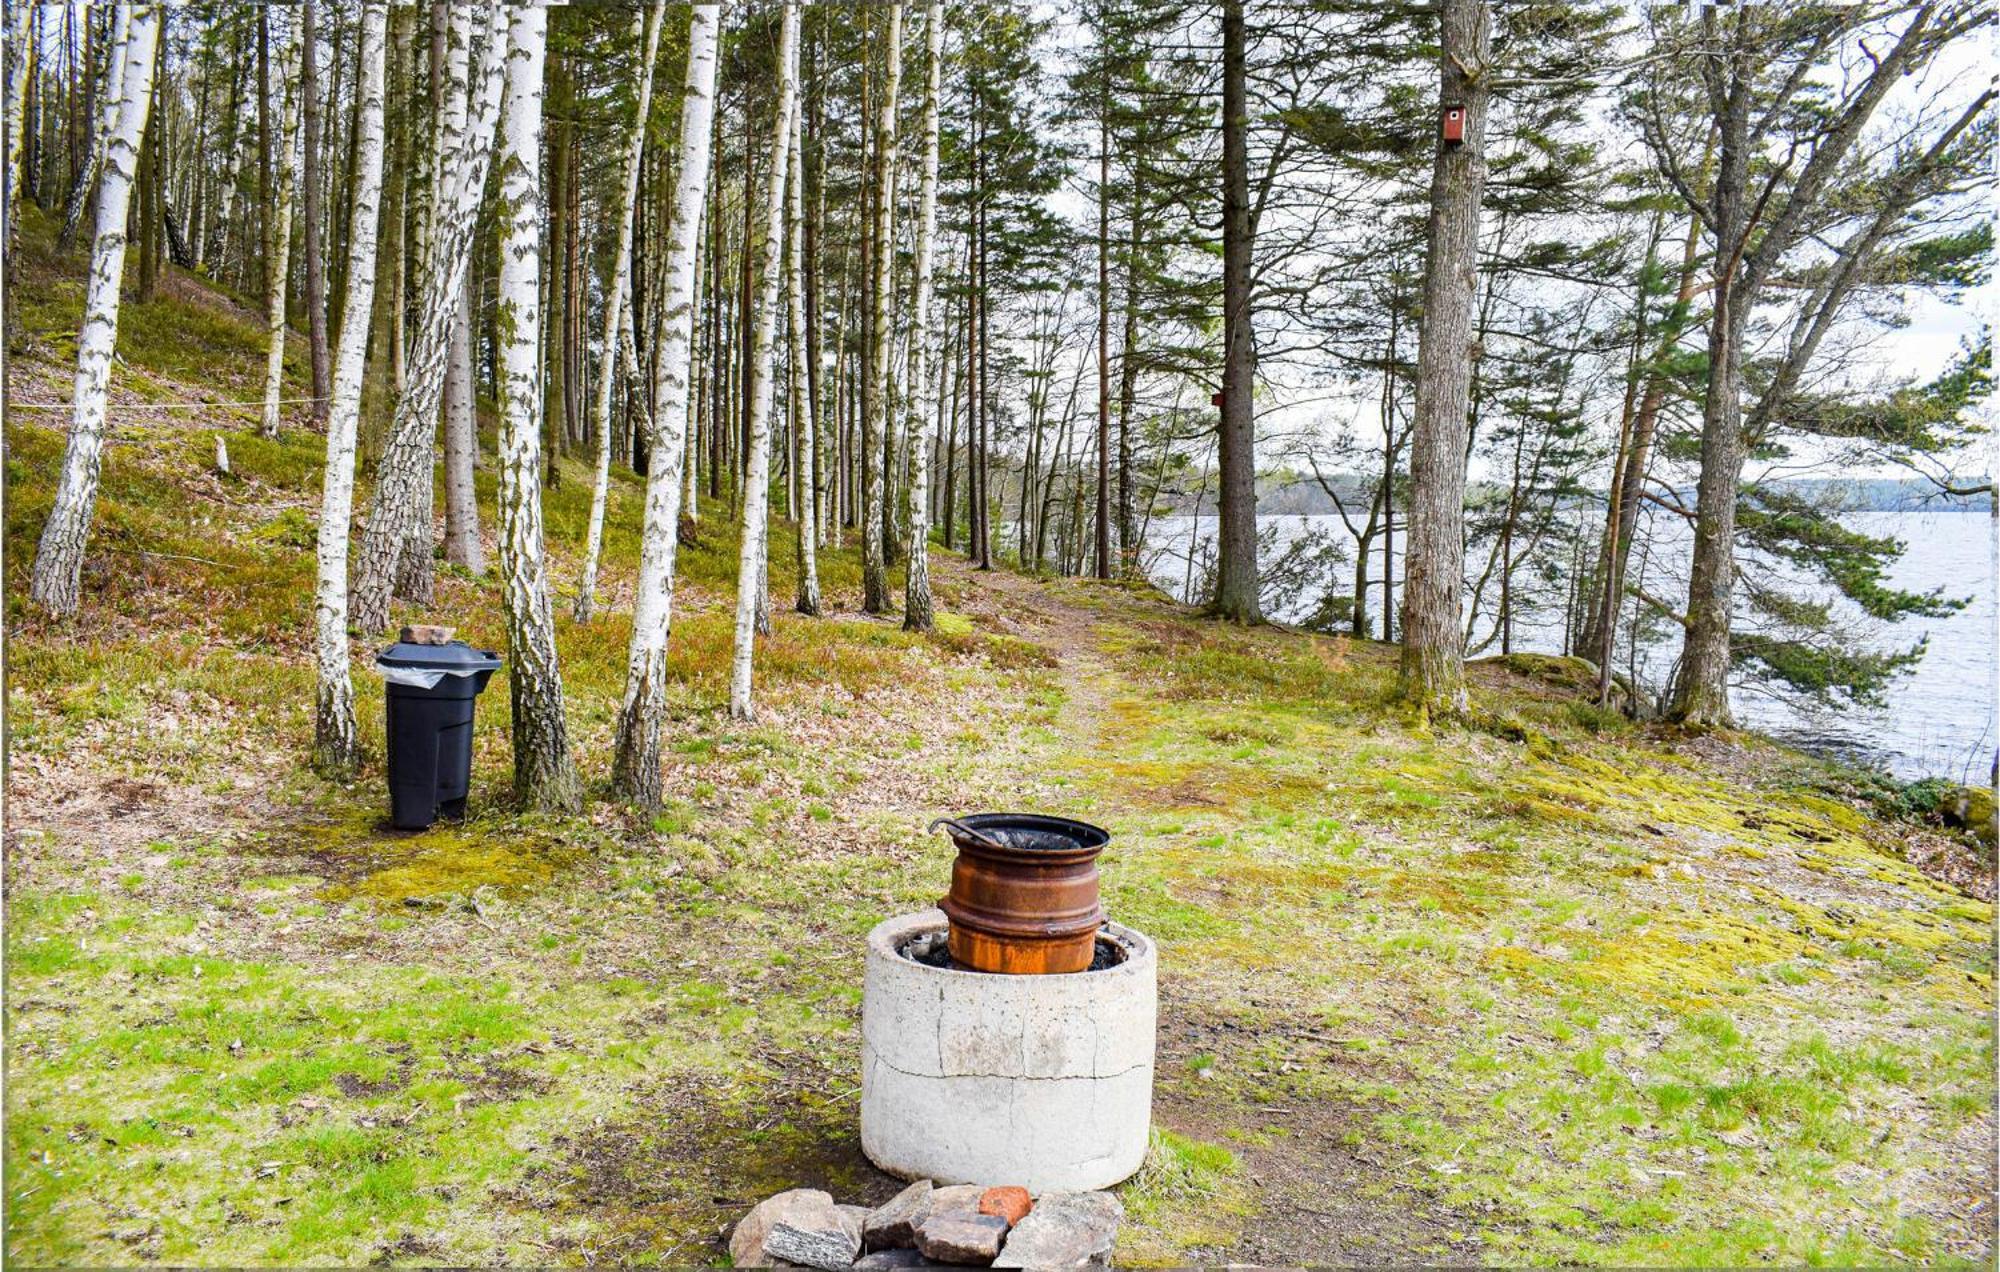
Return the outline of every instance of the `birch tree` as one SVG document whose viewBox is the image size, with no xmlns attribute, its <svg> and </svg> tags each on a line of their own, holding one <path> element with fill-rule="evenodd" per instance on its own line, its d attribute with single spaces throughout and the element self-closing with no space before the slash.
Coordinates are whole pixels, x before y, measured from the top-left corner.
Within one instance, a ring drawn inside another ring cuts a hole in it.
<svg viewBox="0 0 2000 1272">
<path fill-rule="evenodd" d="M 771 415 L 778 291 L 781 278 L 785 204 L 797 92 L 798 6 L 783 5 L 778 52 L 778 90 L 757 250 L 758 286 L 754 301 L 747 450 L 744 469 L 744 505 L 729 712 L 732 720 L 753 720 L 752 673 L 760 605 L 768 602 L 764 571 L 769 531 L 769 483 Z"/>
<path fill-rule="evenodd" d="M 505 108 L 500 164 L 499 363 L 499 552 L 508 635 L 516 797 L 525 808 L 569 812 L 581 806 L 581 788 L 569 747 L 546 558 L 541 503 L 542 396 L 539 371 L 541 241 L 545 214 L 538 168 L 541 144 L 547 8 L 539 5 L 506 7 Z"/>
<path fill-rule="evenodd" d="M 1489 97 L 1490 17 L 1484 0 L 1445 0 L 1441 7 L 1440 120 L 1454 108 L 1462 112 L 1462 141 L 1439 137 L 1431 189 L 1417 390 L 1411 437 L 1411 487 L 1400 678 L 1401 692 L 1425 710 L 1463 711 L 1465 704 L 1462 621 L 1465 459 L 1470 389 L 1473 375 L 1479 224 L 1486 169 L 1484 149 Z"/>
<path fill-rule="evenodd" d="M 163 15 L 159 5 L 132 6 L 127 38 L 116 54 L 124 62 L 113 126 L 106 146 L 91 265 L 78 344 L 70 427 L 54 503 L 39 542 L 30 593 L 35 602 L 56 616 L 71 616 L 76 610 L 85 547 L 94 514 L 105 433 L 110 370 L 118 323 L 129 204 L 152 93 L 152 82 Z"/>
<path fill-rule="evenodd" d="M 904 628 L 922 632 L 934 626 L 934 611 L 929 582 L 927 549 L 931 435 L 935 432 L 939 405 L 936 387 L 926 368 L 927 352 L 934 339 L 929 313 L 932 302 L 940 142 L 939 102 L 942 58 L 943 6 L 934 0 L 926 8 L 926 80 L 923 110 L 923 154 L 920 178 L 908 382 L 911 409 L 908 426 L 910 479 L 907 488 L 907 519 L 909 535 Z"/>
<path fill-rule="evenodd" d="M 815 540 L 820 524 L 820 456 L 814 412 L 809 403 L 811 369 L 804 287 L 804 158 L 802 126 L 803 102 L 793 113 L 790 144 L 793 158 L 789 173 L 787 254 L 789 401 L 788 413 L 793 433 L 793 465 L 799 488 L 796 547 L 797 589 L 795 608 L 802 615 L 817 616 L 822 613 Z"/>
<path fill-rule="evenodd" d="M 134 5 L 116 4 L 113 10 L 109 48 L 104 67 L 100 107 L 90 124 L 92 130 L 90 146 L 82 165 L 73 176 L 65 202 L 63 220 L 58 239 L 59 246 L 66 251 L 73 242 L 89 200 L 90 191 L 102 172 L 124 100 L 122 80 L 130 60 L 129 43 Z"/>
<path fill-rule="evenodd" d="M 444 480 L 446 503 L 445 555 L 448 562 L 459 565 L 476 576 L 484 573 L 485 561 L 480 532 L 474 473 L 478 442 L 472 349 L 472 281 L 469 277 L 460 289 L 453 326 L 443 402 Z"/>
<path fill-rule="evenodd" d="M 644 50 L 634 119 L 628 135 L 612 281 L 606 296 L 603 345 L 595 388 L 594 423 L 598 441 L 595 477 L 582 576 L 572 612 L 576 622 L 587 623 L 592 616 L 608 491 L 612 445 L 610 414 L 624 304 L 630 284 L 634 217 L 647 124 L 650 114 L 654 71 L 665 0 L 658 0 L 642 17 L 635 15 L 632 31 Z"/>
<path fill-rule="evenodd" d="M 661 795 L 661 739 L 666 711 L 666 663 L 671 614 L 673 570 L 682 493 L 681 474 L 687 443 L 697 252 L 709 183 L 720 5 L 692 5 L 680 125 L 680 153 L 670 221 L 654 363 L 654 403 L 641 554 L 625 688 L 616 730 L 613 789 L 641 808 L 658 807 Z"/>
<path fill-rule="evenodd" d="M 295 165 L 294 160 L 299 108 L 297 42 L 288 45 L 281 55 L 282 111 L 275 205 L 272 210 L 272 255 L 265 268 L 268 342 L 262 426 L 264 436 L 277 437 L 280 428 L 286 322 L 288 263 L 291 244 Z"/>
<path fill-rule="evenodd" d="M 438 417 L 457 306 L 453 302 L 464 286 L 480 197 L 485 187 L 500 95 L 508 16 L 506 5 L 482 11 L 470 5 L 457 8 L 447 49 L 449 91 L 439 119 L 440 147 L 447 156 L 428 242 L 423 245 L 423 288 L 402 397 L 398 399 L 378 473 L 354 587 L 354 622 L 363 631 L 378 631 L 388 626 L 391 595 L 403 567 L 403 590 L 420 602 L 428 600 L 431 576 L 432 528 L 429 510 Z M 464 72 L 471 59 L 470 38 L 475 30 L 485 35 L 471 76 Z"/>
<path fill-rule="evenodd" d="M 889 426 L 889 377 L 893 324 L 894 182 L 896 167 L 896 112 L 900 76 L 902 3 L 888 4 L 884 36 L 885 76 L 875 126 L 876 185 L 873 192 L 874 244 L 870 262 L 871 347 L 868 360 L 869 398 L 862 424 L 861 452 L 872 457 L 878 453 Z M 889 609 L 885 556 L 884 511 L 886 464 L 868 464 L 861 509 L 864 610 L 876 615 Z"/>
<path fill-rule="evenodd" d="M 350 257 L 327 425 L 327 454 L 317 546 L 315 617 L 316 689 L 314 763 L 322 772 L 337 776 L 353 772 L 360 758 L 349 664 L 347 566 L 355 468 L 356 438 L 375 283 L 384 144 L 384 93 L 387 5 L 378 0 L 364 6 L 360 29 L 359 128 L 355 190 L 349 231 Z"/>
<path fill-rule="evenodd" d="M 7 250 L 12 250 L 18 225 L 18 206 L 24 191 L 24 165 L 28 80 L 35 72 L 36 61 L 30 43 L 35 31 L 36 4 L 21 3 L 15 5 L 8 17 L 5 35 L 6 115 L 5 233 Z"/>
</svg>

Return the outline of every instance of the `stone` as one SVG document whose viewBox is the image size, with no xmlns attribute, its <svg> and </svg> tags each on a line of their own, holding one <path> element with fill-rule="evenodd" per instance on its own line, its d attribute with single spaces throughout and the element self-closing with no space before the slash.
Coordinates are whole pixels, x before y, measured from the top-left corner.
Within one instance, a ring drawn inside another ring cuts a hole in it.
<svg viewBox="0 0 2000 1272">
<path fill-rule="evenodd" d="M 1032 1207 L 1031 1199 L 1026 1189 L 1016 1186 L 987 1188 L 981 1195 L 978 1205 L 978 1213 L 1004 1218 L 1011 1226 L 1019 1223 Z"/>
<path fill-rule="evenodd" d="M 930 1195 L 928 1211 L 934 1213 L 953 1211 L 961 1211 L 978 1214 L 978 1203 L 985 1191 L 985 1186 L 974 1184 L 960 1184 L 934 1188 Z"/>
<path fill-rule="evenodd" d="M 864 1222 L 873 1212 L 873 1208 L 859 1204 L 837 1203 L 835 1209 L 845 1218 L 852 1229 L 858 1236 L 862 1235 Z"/>
<path fill-rule="evenodd" d="M 731 1235 L 729 1250 L 732 1263 L 736 1267 L 769 1266 L 769 1260 L 764 1251 L 765 1242 L 773 1226 L 781 1219 L 815 1213 L 822 1207 L 830 1210 L 833 1206 L 832 1195 L 820 1190 L 795 1189 L 779 1193 L 757 1204 L 737 1223 Z"/>
<path fill-rule="evenodd" d="M 916 1229 L 917 1248 L 925 1258 L 951 1264 L 988 1265 L 999 1254 L 1009 1227 L 1000 1217 L 955 1211 L 929 1214 Z"/>
<path fill-rule="evenodd" d="M 1051 1192 L 1041 1195 L 1027 1216 L 1013 1228 L 993 1266 L 1011 1268 L 1062 1269 L 1108 1265 L 1123 1212 L 1119 1200 L 1107 1192 Z"/>
<path fill-rule="evenodd" d="M 764 1256 L 831 1272 L 839 1272 L 850 1267 L 861 1251 L 860 1221 L 829 1200 L 826 1204 L 794 1207 L 774 1221 L 764 1241 Z"/>
<path fill-rule="evenodd" d="M 862 1224 L 861 1231 L 864 1249 L 878 1251 L 912 1247 L 915 1241 L 915 1227 L 930 1210 L 933 1188 L 931 1181 L 924 1179 L 911 1184 L 889 1201 L 869 1212 Z"/>
<path fill-rule="evenodd" d="M 888 1270 L 926 1267 L 931 1266 L 920 1252 L 913 1248 L 904 1247 L 877 1251 L 863 1256 L 852 1266 L 867 1272 L 884 1272 Z"/>
<path fill-rule="evenodd" d="M 1100 931 L 1124 953 L 1122 962 L 1102 970 L 1064 975 L 1020 976 L 994 975 L 930 966 L 900 953 L 914 938 L 946 930 L 944 914 L 935 909 L 885 920 L 869 933 L 865 957 L 862 1020 L 861 1143 L 870 1160 L 893 1176 L 947 1183 L 1017 1184 L 1031 1192 L 1104 1189 L 1127 1178 L 1142 1165 L 1149 1141 L 1157 1016 L 1157 948 L 1143 933 L 1109 922 Z"/>
</svg>

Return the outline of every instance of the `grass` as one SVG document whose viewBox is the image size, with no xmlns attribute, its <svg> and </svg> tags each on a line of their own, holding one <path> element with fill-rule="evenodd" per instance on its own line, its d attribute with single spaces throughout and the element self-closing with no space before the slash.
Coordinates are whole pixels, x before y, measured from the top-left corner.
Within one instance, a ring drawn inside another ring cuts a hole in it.
<svg viewBox="0 0 2000 1272">
<path fill-rule="evenodd" d="M 1478 668 L 1476 722 L 1416 732 L 1392 700 L 1393 651 L 1369 642 L 1223 629 L 1129 589 L 980 577 L 935 554 L 941 623 L 924 637 L 858 614 L 859 564 L 851 546 L 821 554 L 827 619 L 790 614 L 793 542 L 781 527 L 770 554 L 775 634 L 760 647 L 756 725 L 723 715 L 736 554 L 726 500 L 702 503 L 699 538 L 682 551 L 671 660 L 666 807 L 644 819 L 597 799 L 576 819 L 525 817 L 511 808 L 507 694 L 479 702 L 471 820 L 412 836 L 382 826 L 380 689 L 356 640 L 358 709 L 371 764 L 347 787 L 308 775 L 310 564 L 321 440 L 298 426 L 267 442 L 235 413 L 169 423 L 115 408 L 81 615 L 58 625 L 10 600 L 7 1255 L 20 1263 L 713 1262 L 719 1229 L 764 1193 L 801 1185 L 875 1201 L 896 1188 L 861 1158 L 855 1121 L 858 939 L 879 917 L 931 904 L 946 886 L 948 849 L 920 829 L 935 814 L 993 805 L 1066 810 L 1110 826 L 1106 906 L 1162 945 L 1162 1002 L 1154 1151 L 1128 1185 L 1121 1262 L 1895 1263 L 1990 1260 L 1993 1027 L 1992 911 L 1904 861 L 1910 822 L 1813 763 L 1749 738 L 1688 742 L 1589 708 L 1562 660 Z M 600 620 L 567 619 L 589 494 L 585 468 L 567 459 L 547 510 L 570 724 L 584 778 L 601 795 L 622 680 L 641 486 L 626 476 L 613 487 Z M 188 396 L 190 375 L 231 397 L 262 368 L 253 326 L 175 275 L 114 379 L 122 402 Z M 27 219 L 15 389 L 59 381 L 73 270 Z M 9 416 L 8 590 L 19 598 L 61 451 L 59 431 Z M 479 644 L 505 643 L 496 583 L 443 570 L 435 608 Z M 236 479 L 208 472 L 214 430 L 227 432 Z"/>
</svg>

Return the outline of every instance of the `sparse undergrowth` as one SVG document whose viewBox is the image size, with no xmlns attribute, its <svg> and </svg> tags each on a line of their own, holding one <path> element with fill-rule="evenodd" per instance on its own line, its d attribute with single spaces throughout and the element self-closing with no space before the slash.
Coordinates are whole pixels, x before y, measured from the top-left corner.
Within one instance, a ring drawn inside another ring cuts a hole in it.
<svg viewBox="0 0 2000 1272">
<path fill-rule="evenodd" d="M 704 1262 L 720 1258 L 719 1228 L 761 1194 L 804 1184 L 860 1199 L 894 1190 L 860 1155 L 855 1116 L 860 937 L 877 919 L 931 903 L 945 888 L 947 847 L 920 834 L 931 815 L 986 805 L 1064 809 L 1110 826 L 1106 905 L 1163 947 L 1156 1154 L 1130 1185 L 1122 1259 L 1150 1262 L 1986 1262 L 1992 1257 L 1992 906 L 1931 880 L 1903 858 L 1914 828 L 1842 795 L 1820 766 L 1750 739 L 1669 739 L 1596 714 L 1533 670 L 1480 669 L 1478 726 L 1416 735 L 1391 703 L 1392 651 L 1343 639 L 1221 629 L 1131 590 L 967 572 L 939 553 L 940 631 L 922 638 L 858 613 L 859 569 L 851 548 L 822 555 L 828 619 L 791 615 L 792 543 L 780 532 L 770 556 L 777 633 L 760 650 L 761 722 L 737 727 L 722 717 L 735 557 L 726 501 L 702 504 L 698 538 L 682 552 L 666 809 L 646 820 L 601 801 L 571 821 L 509 812 L 506 693 L 480 701 L 472 820 L 411 837 L 383 830 L 379 770 L 344 788 L 308 777 L 310 546 L 320 440 L 296 423 L 275 443 L 226 414 L 235 478 L 209 472 L 213 426 L 117 408 L 80 618 L 51 625 L 10 600 L 7 1253 L 19 1263 Z M 600 620 L 558 630 L 585 779 L 602 784 L 621 682 L 640 487 L 615 486 Z M 116 372 L 114 402 L 186 398 L 194 374 L 241 398 L 214 363 L 254 373 L 255 329 L 176 277 L 139 355 Z M 41 419 L 8 425 L 8 596 L 19 598 L 61 445 Z M 29 270 L 15 388 L 59 380 L 63 297 Z M 485 644 L 503 639 L 494 583 L 445 571 L 434 613 Z M 589 492 L 579 467 L 548 498 L 557 580 L 572 580 Z M 355 642 L 364 740 L 380 755 L 380 689 Z"/>
</svg>

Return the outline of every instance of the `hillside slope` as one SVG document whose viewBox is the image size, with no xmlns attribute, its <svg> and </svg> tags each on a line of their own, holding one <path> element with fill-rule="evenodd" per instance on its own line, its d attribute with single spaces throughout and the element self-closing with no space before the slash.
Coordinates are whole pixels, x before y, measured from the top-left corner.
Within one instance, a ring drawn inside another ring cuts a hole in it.
<svg viewBox="0 0 2000 1272">
<path fill-rule="evenodd" d="M 858 1200 L 895 1189 L 860 1156 L 856 1118 L 860 937 L 881 916 L 929 905 L 945 888 L 949 848 L 921 831 L 933 815 L 993 806 L 1062 810 L 1108 825 L 1107 908 L 1161 942 L 1162 1008 L 1154 1158 L 1128 1186 L 1120 1262 L 1853 1263 L 1992 1259 L 1992 908 L 1912 866 L 1939 845 L 1852 802 L 1831 769 L 1753 739 L 1656 737 L 1585 705 L 1535 661 L 1477 670 L 1478 727 L 1417 734 L 1390 700 L 1395 651 L 1361 642 L 1217 627 L 1146 594 L 975 572 L 939 552 L 940 632 L 921 639 L 861 614 L 854 551 L 823 555 L 828 618 L 790 614 L 792 540 L 773 541 L 774 635 L 759 652 L 760 724 L 724 717 L 735 551 L 723 504 L 703 506 L 675 617 L 668 810 L 644 822 L 597 798 L 576 820 L 511 814 L 506 692 L 480 700 L 471 821 L 413 836 L 385 831 L 379 766 L 344 788 L 309 775 L 311 540 L 322 443 L 298 421 L 265 443 L 247 410 L 146 411 L 142 401 L 242 400 L 262 358 L 254 324 L 178 275 L 156 305 L 131 309 L 81 616 L 51 625 L 19 602 L 60 452 L 60 415 L 10 414 L 6 529 L 12 758 L 7 847 L 7 1255 L 23 1263 L 715 1262 L 720 1228 L 763 1193 L 809 1184 Z M 601 619 L 558 627 L 573 730 L 585 781 L 602 788 L 623 669 L 640 487 L 614 489 Z M 18 400 L 60 398 L 72 267 L 30 247 L 10 368 Z M 503 640 L 495 584 L 446 570 L 431 616 L 486 644 Z M 548 500 L 556 579 L 573 581 L 589 491 L 577 468 Z M 364 740 L 379 757 L 383 704 L 355 641 Z M 227 433 L 236 476 L 211 471 L 215 431 Z"/>
</svg>

